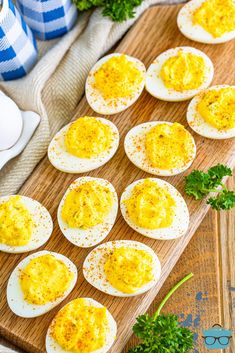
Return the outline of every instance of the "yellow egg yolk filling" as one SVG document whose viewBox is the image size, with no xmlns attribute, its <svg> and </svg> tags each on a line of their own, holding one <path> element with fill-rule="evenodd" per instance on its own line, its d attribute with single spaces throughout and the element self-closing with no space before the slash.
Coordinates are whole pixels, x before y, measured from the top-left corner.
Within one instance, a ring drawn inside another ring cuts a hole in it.
<svg viewBox="0 0 235 353">
<path fill-rule="evenodd" d="M 109 254 L 106 262 L 104 268 L 106 276 L 111 285 L 122 292 L 130 294 L 135 293 L 139 289 L 148 283 L 153 279 L 153 260 L 152 256 L 145 251 L 137 249 L 125 247 L 121 247 L 116 249 L 110 254 Z"/>
<path fill-rule="evenodd" d="M 23 203 L 20 196 L 16 195 L 17 196 L 11 196 L 7 201 L 0 204 L 0 243 L 5 244 L 9 246 L 22 246 L 26 245 L 30 242 L 33 231 L 35 225 L 29 210 L 27 208 Z"/>
<path fill-rule="evenodd" d="M 197 110 L 206 122 L 219 130 L 227 130 L 235 128 L 235 88 L 230 87 L 226 87 L 219 90 L 210 90 L 202 94 L 202 98 L 197 105 Z"/>
<path fill-rule="evenodd" d="M 175 215 L 175 211 L 176 203 L 166 188 L 161 187 L 155 182 L 149 179 L 145 179 L 142 183 L 137 184 L 132 190 L 130 198 L 124 201 L 127 209 L 127 212 L 131 220 L 138 226 L 142 228 L 151 229 L 165 228 L 171 226 Z"/>
<path fill-rule="evenodd" d="M 113 204 L 113 194 L 111 190 L 107 187 L 102 185 L 95 181 L 88 181 L 78 186 L 70 191 L 67 195 L 65 199 L 61 214 L 62 218 L 69 226 L 69 227 L 76 228 L 88 229 L 96 225 L 103 223 L 105 218 L 109 213 Z"/>
<path fill-rule="evenodd" d="M 218 38 L 224 35 L 224 34 L 235 30 L 235 4 L 234 0 L 208 0 L 203 2 L 199 8 L 195 10 L 193 14 L 192 19 L 194 25 L 200 25 L 215 38 Z"/>
<path fill-rule="evenodd" d="M 21 288 L 23 292 L 25 300 L 29 303 L 38 305 L 42 305 L 55 300 L 61 297 L 69 287 L 74 275 L 62 261 L 55 258 L 55 256 L 48 254 L 37 257 L 37 258 L 30 260 L 29 264 L 21 271 L 19 279 Z"/>
<path fill-rule="evenodd" d="M 146 135 L 145 143 L 146 155 L 152 166 L 164 170 L 170 170 L 176 168 L 180 168 L 184 166 L 189 163 L 193 156 L 194 150 L 194 144 L 193 139 L 191 135 L 181 124 L 175 123 L 171 125 L 162 123 L 157 125 L 150 129 L 150 130 Z"/>
<path fill-rule="evenodd" d="M 113 139 L 113 134 L 111 129 L 108 125 L 103 123 L 95 118 L 86 116 L 78 119 L 70 125 L 65 135 L 65 144 L 67 152 L 77 157 L 82 158 L 88 158 L 97 157 L 104 152 L 108 150 L 111 146 Z"/>
<path fill-rule="evenodd" d="M 121 98 L 132 98 L 138 89 L 144 78 L 143 72 L 139 70 L 135 62 L 128 60 L 127 55 L 122 55 L 118 56 L 113 56 L 98 69 L 94 74 L 94 88 L 98 90 L 102 95 L 105 100 L 111 100 Z"/>
<path fill-rule="evenodd" d="M 205 79 L 205 63 L 203 58 L 197 55 L 190 53 L 186 53 L 182 51 L 179 51 L 178 54 L 167 59 L 162 66 L 160 73 L 160 76 L 163 81 L 165 86 L 169 89 L 181 92 L 188 90 L 198 89 L 203 83 Z"/>
<path fill-rule="evenodd" d="M 101 348 L 106 344 L 106 340 L 108 328 L 108 322 L 106 308 L 100 308 L 89 305 L 85 299 L 80 299 L 80 298 L 72 301 L 59 311 L 54 320 L 52 330 L 52 336 L 63 349 L 75 353 L 89 353 L 97 350 Z"/>
</svg>

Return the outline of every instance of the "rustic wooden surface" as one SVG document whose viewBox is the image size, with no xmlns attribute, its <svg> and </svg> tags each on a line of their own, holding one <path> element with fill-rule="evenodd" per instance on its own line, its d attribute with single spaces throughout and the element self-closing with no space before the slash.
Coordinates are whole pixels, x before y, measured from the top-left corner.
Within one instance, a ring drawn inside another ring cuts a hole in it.
<svg viewBox="0 0 235 353">
<path fill-rule="evenodd" d="M 227 329 L 228 328 L 232 329 L 233 333 L 233 340 L 227 353 L 235 353 L 235 339 L 234 335 L 235 331 L 235 211 L 234 209 L 229 212 L 220 212 L 217 216 L 217 226 L 219 239 L 220 249 L 220 290 L 221 300 L 222 304 L 221 309 L 224 325 Z M 228 184 L 229 189 L 235 190 L 235 177 L 229 179 Z"/>
<path fill-rule="evenodd" d="M 209 327 L 215 323 L 223 323 L 223 312 L 225 318 L 224 323 L 225 327 L 235 329 L 234 320 L 234 308 L 235 292 L 234 267 L 234 255 L 226 256 L 221 257 L 220 248 L 220 233 L 217 231 L 222 227 L 224 236 L 230 238 L 230 249 L 235 242 L 234 236 L 235 232 L 234 224 L 224 224 L 223 218 L 234 220 L 235 216 L 235 210 L 232 210 L 228 213 L 221 213 L 220 215 L 213 211 L 209 211 L 178 262 L 151 305 L 148 311 L 151 315 L 169 289 L 181 278 L 190 271 L 194 273 L 194 277 L 178 291 L 164 307 L 164 312 L 169 312 L 177 314 L 182 325 L 190 328 L 195 334 L 195 349 L 194 353 L 200 352 L 201 353 L 207 352 L 203 344 L 202 335 L 203 328 Z M 129 348 L 133 347 L 139 341 L 132 335 L 122 353 L 127 352 Z M 225 272 L 221 279 L 225 284 L 225 288 L 220 286 L 221 278 L 218 266 L 219 262 Z M 2 342 L 10 348 L 19 350 L 8 342 Z M 234 345 L 231 346 L 227 353 L 234 353 Z M 220 300 L 221 296 L 221 292 L 224 293 L 225 300 Z M 234 186 L 232 180 L 228 185 L 232 189 Z M 229 254 L 228 247 L 226 245 L 226 253 Z M 5 353 L 5 350 L 0 349 L 0 353 Z"/>
<path fill-rule="evenodd" d="M 214 323 L 219 323 L 228 329 L 235 330 L 235 209 L 228 212 L 218 212 L 210 210 L 190 242 L 157 296 L 152 303 L 148 311 L 150 314 L 154 313 L 160 302 L 177 281 L 190 271 L 194 273 L 193 279 L 186 283 L 169 301 L 165 306 L 163 312 L 174 313 L 179 316 L 179 320 L 184 327 L 189 327 L 195 334 L 195 348 L 194 353 L 204 353 L 208 352 L 204 345 L 202 337 L 204 329 L 211 327 Z M 133 334 L 122 352 L 125 353 L 130 348 L 139 343 L 137 339 Z M 235 176 L 229 179 L 227 185 L 229 189 L 235 190 Z M 235 353 L 235 347 L 234 340 L 226 351 L 229 353 Z"/>
<path fill-rule="evenodd" d="M 202 335 L 202 330 L 211 326 L 215 323 L 221 323 L 220 298 L 220 278 L 218 269 L 219 255 L 219 243 L 216 220 L 217 222 L 216 212 L 210 211 L 203 221 L 170 275 L 167 279 L 163 287 L 151 305 L 148 311 L 151 315 L 156 310 L 160 302 L 170 289 L 186 274 L 190 272 L 194 272 L 194 277 L 180 288 L 171 298 L 165 306 L 162 312 L 168 313 L 173 313 L 179 316 L 179 320 L 183 326 L 189 327 L 195 334 L 195 352 L 206 353 L 203 342 Z M 124 352 L 127 352 L 129 348 L 134 346 L 138 341 L 134 335 L 133 335 L 126 346 Z"/>
<path fill-rule="evenodd" d="M 111 351 L 117 353 L 122 351 L 131 334 L 131 327 L 137 315 L 146 311 L 204 217 L 208 209 L 204 202 L 195 202 L 186 198 L 190 210 L 191 222 L 188 234 L 179 240 L 166 242 L 152 240 L 139 235 L 127 226 L 119 213 L 117 221 L 107 240 L 112 239 L 133 239 L 141 241 L 151 246 L 158 254 L 163 266 L 161 279 L 156 287 L 143 296 L 132 298 L 112 298 L 96 290 L 85 282 L 80 271 L 77 286 L 62 304 L 46 315 L 35 319 L 23 319 L 17 317 L 8 309 L 4 295 L 2 299 L 0 325 L 2 333 L 13 342 L 33 353 L 44 352 L 44 339 L 47 328 L 52 318 L 60 307 L 73 298 L 79 296 L 91 296 L 108 307 L 118 322 L 118 338 Z M 215 77 L 213 83 L 234 83 L 234 64 L 233 55 L 235 48 L 235 41 L 219 46 L 211 46 L 193 43 L 182 36 L 176 28 L 176 15 L 179 10 L 179 6 L 159 8 L 152 8 L 146 12 L 121 43 L 117 50 L 140 58 L 148 66 L 157 55 L 168 48 L 183 45 L 192 45 L 205 51 L 211 58 L 215 66 Z M 89 175 L 107 178 L 114 184 L 119 195 L 125 186 L 133 181 L 148 175 L 134 167 L 128 160 L 123 151 L 123 139 L 127 131 L 133 126 L 139 123 L 150 120 L 163 120 L 176 121 L 186 124 L 185 114 L 188 103 L 170 103 L 158 101 L 144 92 L 136 104 L 124 112 L 109 118 L 118 125 L 121 136 L 121 141 L 119 151 L 107 165 L 89 174 Z M 25 184 L 20 193 L 35 198 L 44 204 L 49 210 L 55 222 L 54 232 L 45 249 L 57 251 L 67 255 L 81 269 L 82 262 L 89 250 L 77 248 L 65 240 L 58 228 L 56 217 L 57 206 L 65 190 L 76 176 L 64 174 L 54 169 L 45 157 Z M 204 169 L 220 161 L 233 166 L 235 149 L 232 140 L 222 141 L 210 141 L 194 134 L 196 140 L 198 155 L 192 167 Z M 25 255 L 10 255 L 4 254 L 2 258 L 2 289 L 4 294 L 6 285 L 10 272 Z M 83 98 L 77 109 L 76 115 L 94 115 Z M 166 178 L 182 192 L 183 188 L 183 175 Z M 195 262 L 199 256 L 195 252 Z M 197 261 L 194 266 L 198 269 Z"/>
</svg>

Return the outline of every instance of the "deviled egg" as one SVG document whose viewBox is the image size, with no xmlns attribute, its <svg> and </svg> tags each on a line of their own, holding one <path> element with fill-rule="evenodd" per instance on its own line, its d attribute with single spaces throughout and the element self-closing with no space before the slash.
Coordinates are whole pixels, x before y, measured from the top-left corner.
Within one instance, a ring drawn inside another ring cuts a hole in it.
<svg viewBox="0 0 235 353">
<path fill-rule="evenodd" d="M 77 298 L 64 306 L 57 314 L 49 327 L 46 337 L 46 349 L 47 353 L 66 353 L 71 352 L 82 353 L 86 352 L 95 353 L 106 353 L 112 346 L 116 338 L 117 327 L 114 319 L 108 309 L 98 302 L 90 298 Z"/>
<path fill-rule="evenodd" d="M 17 195 L 6 196 L 0 197 L 0 250 L 9 253 L 21 253 L 31 251 L 38 248 L 47 242 L 51 235 L 53 228 L 53 223 L 50 215 L 46 208 L 37 201 L 25 196 Z"/>
<path fill-rule="evenodd" d="M 83 274 L 87 281 L 97 289 L 110 295 L 124 297 L 134 296 L 144 293 L 150 289 L 156 284 L 160 277 L 161 271 L 161 267 L 159 259 L 152 249 L 144 244 L 136 241 L 122 240 L 118 241 L 112 241 L 100 245 L 91 251 L 86 258 L 83 265 Z"/>
<path fill-rule="evenodd" d="M 134 103 L 140 96 L 144 88 L 146 70 L 144 64 L 139 60 L 126 54 L 114 53 L 104 57 L 97 62 L 91 70 L 86 81 L 85 92 L 86 90 L 86 97 L 89 104 L 94 111 L 100 114 L 109 115 L 118 113 L 126 109 Z"/>
<path fill-rule="evenodd" d="M 235 5 L 234 0 L 191 0 L 180 10 L 177 19 L 178 26 L 183 35 L 192 40 L 199 42 L 210 44 L 214 44 L 223 43 L 235 38 Z"/>
<path fill-rule="evenodd" d="M 117 127 L 109 120 L 102 118 L 84 116 L 69 124 L 64 127 L 55 135 L 50 144 L 48 150 L 48 157 L 53 166 L 59 170 L 69 173 L 84 173 L 99 168 L 110 160 L 116 152 L 119 144 L 119 133 Z"/>
<path fill-rule="evenodd" d="M 15 314 L 21 317 L 30 318 L 36 317 L 44 314 L 52 309 L 64 300 L 69 294 L 75 286 L 77 279 L 77 268 L 68 258 L 58 253 L 46 251 L 40 251 L 27 257 L 20 262 L 13 271 L 9 279 L 7 287 L 7 301 L 10 308 Z"/>
<path fill-rule="evenodd" d="M 142 170 L 155 175 L 166 176 L 175 175 L 181 173 L 190 167 L 196 155 L 196 147 L 193 136 L 179 123 L 172 123 L 164 121 L 154 121 L 138 125 L 131 129 L 127 134 L 124 141 L 124 147 L 126 154 L 132 163 Z"/>
<path fill-rule="evenodd" d="M 187 119 L 188 123 L 193 130 L 202 136 L 213 139 L 225 139 L 235 137 L 235 86 L 223 85 L 218 85 L 211 87 L 197 95 L 190 103 L 187 110 Z"/>
<path fill-rule="evenodd" d="M 155 178 L 148 178 L 135 181 L 126 188 L 121 196 L 120 205 L 122 215 L 129 226 L 139 233 L 153 239 L 169 240 L 177 238 L 185 234 L 189 225 L 189 212 L 186 204 L 180 193 L 169 183 L 163 180 Z"/>
<path fill-rule="evenodd" d="M 145 89 L 153 96 L 159 99 L 167 101 L 181 101 L 190 99 L 202 90 L 209 86 L 213 78 L 214 70 L 213 65 L 209 57 L 201 51 L 192 47 L 178 47 L 168 50 L 159 55 L 150 66 L 147 71 Z"/>
<path fill-rule="evenodd" d="M 69 187 L 61 201 L 58 210 L 58 222 L 61 230 L 65 237 L 72 243 L 80 247 L 90 247 L 95 245 L 102 241 L 109 233 L 114 224 L 117 215 L 118 205 L 118 198 L 115 190 L 112 184 L 106 180 L 100 178 L 86 177 L 82 177 L 75 180 Z"/>
</svg>

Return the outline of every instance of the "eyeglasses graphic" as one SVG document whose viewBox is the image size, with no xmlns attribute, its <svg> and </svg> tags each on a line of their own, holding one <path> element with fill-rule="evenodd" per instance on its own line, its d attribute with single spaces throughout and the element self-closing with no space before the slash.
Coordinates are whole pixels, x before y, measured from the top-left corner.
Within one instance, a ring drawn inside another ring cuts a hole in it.
<svg viewBox="0 0 235 353">
<path fill-rule="evenodd" d="M 206 348 L 210 350 L 217 349 L 223 349 L 228 348 L 230 344 L 230 340 L 232 337 L 232 331 L 224 328 L 219 324 L 216 324 L 209 328 L 210 329 L 203 330 L 203 334 L 202 338 L 204 339 L 204 344 Z"/>
<path fill-rule="evenodd" d="M 201 336 L 204 338 L 204 342 L 208 345 L 211 346 L 209 345 L 214 345 L 217 340 L 221 345 L 228 345 L 229 342 L 232 337 L 233 336 L 222 336 L 218 337 L 210 336 Z"/>
</svg>

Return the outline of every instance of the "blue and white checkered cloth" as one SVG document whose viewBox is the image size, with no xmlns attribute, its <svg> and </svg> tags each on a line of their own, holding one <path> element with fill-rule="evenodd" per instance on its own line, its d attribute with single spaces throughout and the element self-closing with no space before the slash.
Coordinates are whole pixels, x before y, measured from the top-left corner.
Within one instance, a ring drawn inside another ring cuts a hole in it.
<svg viewBox="0 0 235 353">
<path fill-rule="evenodd" d="M 77 18 L 77 10 L 75 6 L 71 0 L 16 0 L 17 6 L 19 10 L 23 16 L 26 22 L 32 30 L 35 36 L 43 40 L 53 39 L 54 38 L 59 37 L 66 33 L 71 29 L 75 22 Z"/>
<path fill-rule="evenodd" d="M 15 7 L 11 0 L 0 0 L 2 7 L 0 13 L 0 80 L 10 80 L 22 77 L 28 73 L 35 63 L 37 59 L 37 51 L 36 42 L 31 31 L 18 11 Z"/>
</svg>

